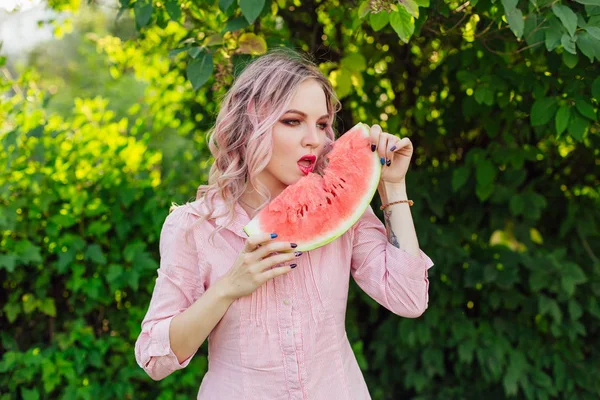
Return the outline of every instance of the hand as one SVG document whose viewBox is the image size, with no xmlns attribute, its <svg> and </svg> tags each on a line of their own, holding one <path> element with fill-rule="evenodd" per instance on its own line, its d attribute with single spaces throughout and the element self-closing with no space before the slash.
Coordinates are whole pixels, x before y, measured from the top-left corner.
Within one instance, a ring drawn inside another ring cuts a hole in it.
<svg viewBox="0 0 600 400">
<path fill-rule="evenodd" d="M 226 296 L 234 300 L 249 295 L 262 285 L 267 281 L 276 277 L 290 272 L 293 268 L 289 265 L 272 268 L 270 268 L 278 264 L 289 262 L 299 256 L 292 249 L 291 243 L 277 241 L 275 243 L 269 234 L 262 234 L 260 235 L 252 235 L 246 240 L 245 245 L 232 267 L 222 279 L 225 289 Z"/>
<path fill-rule="evenodd" d="M 377 124 L 370 127 L 371 141 L 376 147 L 379 157 L 384 160 L 380 182 L 395 183 L 403 183 L 407 173 L 413 152 L 413 147 L 409 138 L 407 137 L 401 139 L 391 134 L 382 131 L 382 128 Z"/>
</svg>

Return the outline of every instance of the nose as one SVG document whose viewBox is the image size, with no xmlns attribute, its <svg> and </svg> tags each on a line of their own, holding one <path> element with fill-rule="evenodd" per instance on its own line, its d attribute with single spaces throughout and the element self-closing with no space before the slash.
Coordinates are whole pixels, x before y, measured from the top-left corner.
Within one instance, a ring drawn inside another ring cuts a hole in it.
<svg viewBox="0 0 600 400">
<path fill-rule="evenodd" d="M 323 132 L 321 132 L 317 126 L 307 128 L 303 137 L 302 142 L 303 147 L 311 147 L 315 149 L 319 147 L 323 139 Z"/>
</svg>

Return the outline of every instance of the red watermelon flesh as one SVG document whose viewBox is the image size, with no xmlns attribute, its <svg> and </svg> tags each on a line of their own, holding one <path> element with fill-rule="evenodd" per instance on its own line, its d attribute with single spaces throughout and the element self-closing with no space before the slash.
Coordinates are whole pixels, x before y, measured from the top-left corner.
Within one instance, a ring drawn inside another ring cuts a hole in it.
<svg viewBox="0 0 600 400">
<path fill-rule="evenodd" d="M 276 241 L 287 241 L 299 244 L 296 250 L 305 251 L 323 246 L 345 233 L 362 215 L 372 200 L 379 182 L 381 171 L 381 166 L 378 154 L 371 150 L 370 132 L 368 126 L 359 123 L 335 141 L 332 151 L 328 155 L 328 165 L 322 177 L 315 173 L 310 173 L 285 189 L 253 218 L 243 229 L 248 235 L 275 232 L 279 235 Z"/>
</svg>

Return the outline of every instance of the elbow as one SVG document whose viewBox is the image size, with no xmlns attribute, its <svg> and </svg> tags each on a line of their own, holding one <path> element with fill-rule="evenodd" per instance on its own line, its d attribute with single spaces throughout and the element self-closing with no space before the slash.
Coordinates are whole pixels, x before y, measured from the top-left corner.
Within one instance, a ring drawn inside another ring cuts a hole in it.
<svg viewBox="0 0 600 400">
<path fill-rule="evenodd" d="M 424 313 L 428 306 L 426 302 L 424 305 L 419 306 L 409 309 L 404 313 L 403 317 L 415 319 L 421 317 Z"/>
</svg>

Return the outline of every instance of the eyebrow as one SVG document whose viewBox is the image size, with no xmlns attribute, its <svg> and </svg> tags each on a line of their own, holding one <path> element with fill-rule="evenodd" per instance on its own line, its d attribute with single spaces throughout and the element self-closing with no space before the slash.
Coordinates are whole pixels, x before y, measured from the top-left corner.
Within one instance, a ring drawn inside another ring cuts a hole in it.
<svg viewBox="0 0 600 400">
<path fill-rule="evenodd" d="M 285 114 L 289 113 L 293 113 L 298 114 L 306 118 L 307 116 L 307 114 L 301 111 L 293 109 L 285 111 Z M 327 118 L 330 116 L 327 114 L 325 114 L 318 118 L 318 119 Z"/>
</svg>

